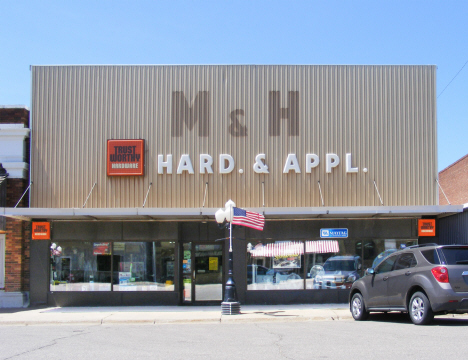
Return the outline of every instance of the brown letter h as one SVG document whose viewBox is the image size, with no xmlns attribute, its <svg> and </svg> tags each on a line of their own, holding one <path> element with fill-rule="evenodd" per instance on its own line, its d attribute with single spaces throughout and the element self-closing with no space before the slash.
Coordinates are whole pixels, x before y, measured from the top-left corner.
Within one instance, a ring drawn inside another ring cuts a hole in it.
<svg viewBox="0 0 468 360">
<path fill-rule="evenodd" d="M 269 91 L 269 136 L 279 136 L 281 132 L 281 119 L 288 119 L 288 136 L 299 136 L 299 91 L 288 91 L 288 108 L 280 108 L 280 91 Z"/>
</svg>

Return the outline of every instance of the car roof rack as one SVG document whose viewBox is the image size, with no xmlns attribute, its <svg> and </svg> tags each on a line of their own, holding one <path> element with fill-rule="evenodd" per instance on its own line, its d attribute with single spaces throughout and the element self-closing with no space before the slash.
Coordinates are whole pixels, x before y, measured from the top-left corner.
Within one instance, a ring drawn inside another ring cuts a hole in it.
<svg viewBox="0 0 468 360">
<path fill-rule="evenodd" d="M 421 244 L 409 246 L 408 248 L 417 248 L 422 247 L 435 246 L 439 246 L 439 244 L 435 243 L 424 243 L 426 244 Z"/>
</svg>

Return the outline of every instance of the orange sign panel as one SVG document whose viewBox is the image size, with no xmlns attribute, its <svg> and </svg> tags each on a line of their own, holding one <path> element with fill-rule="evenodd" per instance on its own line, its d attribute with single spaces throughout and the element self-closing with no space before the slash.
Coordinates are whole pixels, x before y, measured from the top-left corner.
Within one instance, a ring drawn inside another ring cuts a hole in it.
<svg viewBox="0 0 468 360">
<path fill-rule="evenodd" d="M 50 223 L 48 222 L 33 222 L 32 225 L 32 239 L 35 240 L 50 240 Z"/>
<path fill-rule="evenodd" d="M 435 230 L 435 219 L 419 219 L 418 222 L 418 235 L 421 236 L 434 236 L 436 235 Z"/>
<path fill-rule="evenodd" d="M 132 140 L 107 140 L 107 176 L 144 176 L 144 152 L 145 148 L 143 139 L 136 139 Z"/>
</svg>

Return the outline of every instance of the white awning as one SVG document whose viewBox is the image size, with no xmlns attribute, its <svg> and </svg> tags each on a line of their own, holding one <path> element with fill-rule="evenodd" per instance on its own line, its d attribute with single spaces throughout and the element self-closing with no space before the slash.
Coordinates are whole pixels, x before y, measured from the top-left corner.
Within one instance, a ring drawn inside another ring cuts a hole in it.
<svg viewBox="0 0 468 360">
<path fill-rule="evenodd" d="M 46 220 L 107 220 L 158 220 L 173 221 L 196 220 L 214 220 L 214 215 L 218 208 L 0 208 L 0 216 L 3 216 L 25 220 L 41 219 Z M 314 219 L 355 219 L 378 218 L 418 218 L 422 216 L 435 216 L 442 217 L 463 212 L 463 205 L 429 205 L 427 206 L 386 206 L 328 207 L 270 208 L 266 207 L 248 208 L 249 210 L 263 214 L 267 220 L 291 220 Z"/>
</svg>

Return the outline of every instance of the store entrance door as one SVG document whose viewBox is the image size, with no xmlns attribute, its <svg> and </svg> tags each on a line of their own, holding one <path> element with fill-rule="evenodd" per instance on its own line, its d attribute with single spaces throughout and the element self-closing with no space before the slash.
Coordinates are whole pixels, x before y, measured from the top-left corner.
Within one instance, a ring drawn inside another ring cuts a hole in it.
<svg viewBox="0 0 468 360">
<path fill-rule="evenodd" d="M 183 263 L 183 300 L 184 304 L 203 304 L 220 303 L 223 298 L 223 244 L 203 243 L 185 243 L 183 252 L 184 256 Z"/>
</svg>

